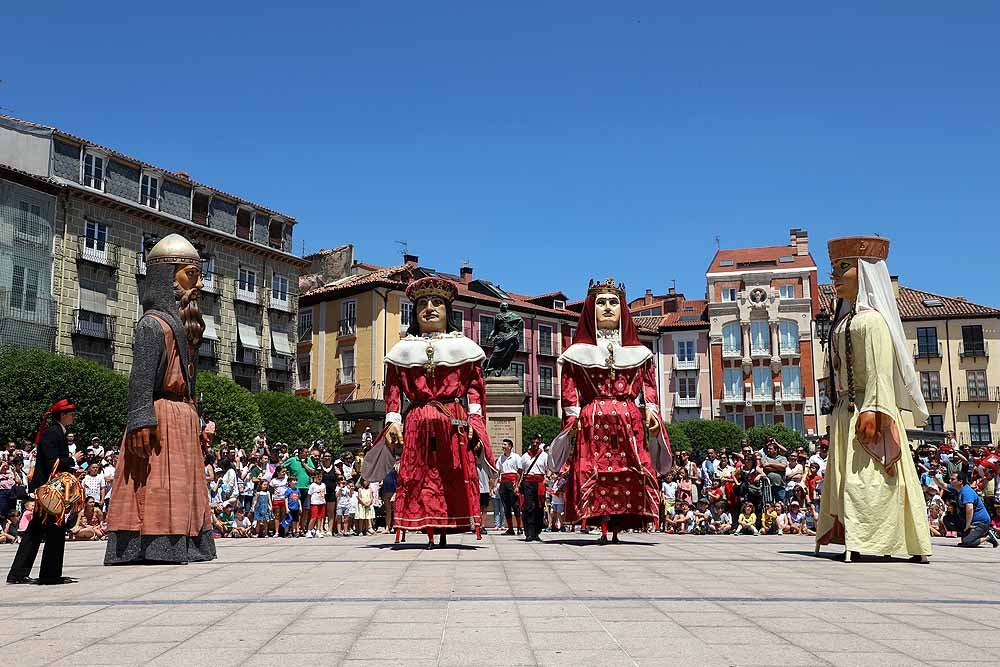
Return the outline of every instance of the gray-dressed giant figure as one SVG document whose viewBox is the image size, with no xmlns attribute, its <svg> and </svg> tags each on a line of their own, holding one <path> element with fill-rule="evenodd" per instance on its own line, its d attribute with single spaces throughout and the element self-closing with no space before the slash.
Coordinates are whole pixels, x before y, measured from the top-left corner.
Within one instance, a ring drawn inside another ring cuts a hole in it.
<svg viewBox="0 0 1000 667">
<path fill-rule="evenodd" d="M 204 472 L 199 419 L 195 404 L 196 356 L 205 327 L 197 302 L 201 282 L 201 259 L 195 247 L 180 235 L 172 234 L 159 241 L 147 255 L 146 289 L 141 302 L 145 312 L 136 326 L 133 349 L 133 364 L 129 381 L 127 426 L 108 514 L 109 539 L 105 559 L 106 565 L 152 562 L 184 563 L 216 558 Z"/>
</svg>

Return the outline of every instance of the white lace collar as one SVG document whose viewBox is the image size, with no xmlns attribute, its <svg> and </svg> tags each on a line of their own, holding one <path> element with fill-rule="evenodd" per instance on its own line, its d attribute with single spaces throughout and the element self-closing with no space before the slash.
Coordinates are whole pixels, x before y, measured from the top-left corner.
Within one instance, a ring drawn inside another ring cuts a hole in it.
<svg viewBox="0 0 1000 667">
<path fill-rule="evenodd" d="M 405 368 L 420 366 L 426 366 L 429 360 L 435 365 L 450 367 L 481 361 L 486 358 L 482 348 L 459 332 L 452 332 L 420 336 L 410 335 L 396 343 L 385 357 L 385 363 Z M 428 348 L 433 353 L 428 355 Z"/>
<path fill-rule="evenodd" d="M 559 358 L 559 363 L 571 362 L 583 367 L 594 368 L 609 368 L 608 361 L 613 352 L 613 367 L 617 369 L 627 369 L 642 366 L 653 357 L 653 353 L 644 345 L 632 346 L 623 346 L 613 337 L 599 339 L 598 345 L 579 343 L 571 345 Z"/>
</svg>

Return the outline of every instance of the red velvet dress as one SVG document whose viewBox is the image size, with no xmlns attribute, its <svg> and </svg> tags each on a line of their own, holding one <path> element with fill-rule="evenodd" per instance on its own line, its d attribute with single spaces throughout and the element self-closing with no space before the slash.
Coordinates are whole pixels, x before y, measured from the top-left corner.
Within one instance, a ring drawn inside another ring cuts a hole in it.
<svg viewBox="0 0 1000 667">
<path fill-rule="evenodd" d="M 569 477 L 565 487 L 566 501 L 565 519 L 569 522 L 587 520 L 591 525 L 602 517 L 612 516 L 616 528 L 642 528 L 658 519 L 660 502 L 657 480 L 647 447 L 644 426 L 644 411 L 635 403 L 640 394 L 647 405 L 658 406 L 654 362 L 650 360 L 635 368 L 615 368 L 613 381 L 609 369 L 584 367 L 566 360 L 562 367 L 562 392 L 564 413 L 570 408 L 580 407 L 579 417 L 568 416 L 563 420 L 566 428 L 577 418 L 580 424 L 574 452 L 569 462 Z"/>
<path fill-rule="evenodd" d="M 479 509 L 479 480 L 474 453 L 470 447 L 470 437 L 473 430 L 483 443 L 486 452 L 491 451 L 484 418 L 485 404 L 485 384 L 480 362 L 474 361 L 455 366 L 435 366 L 433 374 L 429 374 L 425 366 L 400 367 L 390 362 L 386 364 L 385 402 L 387 414 L 400 412 L 402 395 L 412 401 L 403 423 L 404 438 L 395 503 L 395 526 L 407 530 L 419 530 L 432 527 L 451 532 L 466 532 L 481 524 Z M 470 414 L 461 401 L 464 397 L 474 413 L 478 408 L 480 414 Z"/>
</svg>

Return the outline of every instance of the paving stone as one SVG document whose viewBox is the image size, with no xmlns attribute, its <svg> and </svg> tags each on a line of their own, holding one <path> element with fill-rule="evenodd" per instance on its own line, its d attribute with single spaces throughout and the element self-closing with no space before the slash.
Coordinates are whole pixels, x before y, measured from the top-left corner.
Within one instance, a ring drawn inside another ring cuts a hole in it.
<svg viewBox="0 0 1000 667">
<path fill-rule="evenodd" d="M 927 665 L 925 663 L 898 652 L 886 651 L 871 653 L 821 652 L 814 654 L 819 658 L 838 667 L 870 667 L 875 664 L 881 667 L 906 667 Z"/>
<path fill-rule="evenodd" d="M 560 651 L 544 650 L 536 650 L 535 655 L 538 665 L 556 667 L 633 667 L 636 663 L 628 654 L 619 649 L 609 649 L 605 650 L 589 650 L 585 651 L 577 650 Z"/>
</svg>

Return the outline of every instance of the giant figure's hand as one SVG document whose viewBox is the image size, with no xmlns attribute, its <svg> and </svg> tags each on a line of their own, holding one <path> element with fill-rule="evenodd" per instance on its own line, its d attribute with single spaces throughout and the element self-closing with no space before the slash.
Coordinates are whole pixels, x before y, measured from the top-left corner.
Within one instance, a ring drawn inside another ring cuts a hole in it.
<svg viewBox="0 0 1000 667">
<path fill-rule="evenodd" d="M 648 430 L 650 435 L 654 437 L 659 433 L 660 427 L 660 422 L 655 412 L 646 409 L 645 420 L 645 425 Z"/>
<path fill-rule="evenodd" d="M 402 425 L 398 423 L 390 424 L 386 432 L 386 438 L 389 444 L 395 446 L 402 446 L 403 442 L 403 432 Z"/>
<path fill-rule="evenodd" d="M 148 458 L 157 444 L 158 439 L 157 426 L 139 428 L 127 435 L 125 445 L 130 454 L 142 458 Z"/>
<path fill-rule="evenodd" d="M 857 419 L 856 426 L 856 434 L 861 444 L 866 446 L 870 446 L 875 442 L 876 436 L 879 430 L 879 419 L 880 413 L 873 411 L 868 411 L 860 414 Z"/>
</svg>

